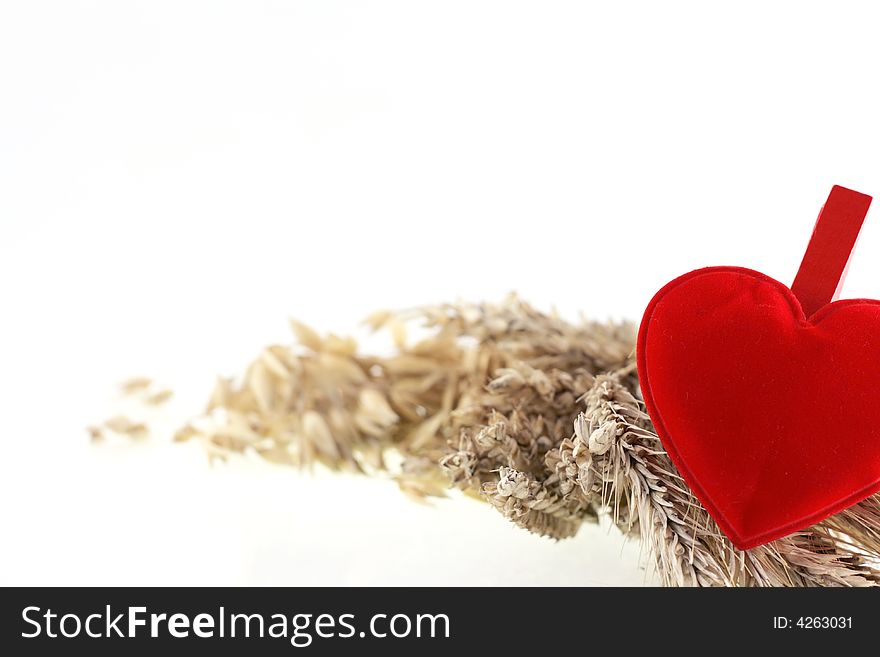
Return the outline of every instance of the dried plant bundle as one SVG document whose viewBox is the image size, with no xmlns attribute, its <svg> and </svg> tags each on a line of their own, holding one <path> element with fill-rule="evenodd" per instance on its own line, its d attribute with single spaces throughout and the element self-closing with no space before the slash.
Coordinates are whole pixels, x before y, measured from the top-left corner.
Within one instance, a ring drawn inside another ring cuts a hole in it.
<svg viewBox="0 0 880 657">
<path fill-rule="evenodd" d="M 557 539 L 573 536 L 581 525 L 605 515 L 626 534 L 640 537 L 650 564 L 665 585 L 792 586 L 876 586 L 880 581 L 880 496 L 875 495 L 809 529 L 744 553 L 734 548 L 686 486 L 664 450 L 642 405 L 634 361 L 634 327 L 628 323 L 583 322 L 575 325 L 511 297 L 500 304 L 432 306 L 409 311 L 377 313 L 367 320 L 372 329 L 387 331 L 395 344 L 391 356 L 360 354 L 353 339 L 321 334 L 293 321 L 296 344 L 266 347 L 240 380 L 219 379 L 204 414 L 179 430 L 176 440 L 201 439 L 211 456 L 222 458 L 231 453 L 254 452 L 269 461 L 298 467 L 319 463 L 334 469 L 392 475 L 405 493 L 419 499 L 442 495 L 452 486 L 480 498 L 522 528 Z M 408 341 L 406 328 L 414 322 L 428 329 L 427 338 Z M 131 392 L 149 390 L 150 381 L 132 380 Z M 399 468 L 388 465 L 392 452 L 401 456 Z"/>
</svg>

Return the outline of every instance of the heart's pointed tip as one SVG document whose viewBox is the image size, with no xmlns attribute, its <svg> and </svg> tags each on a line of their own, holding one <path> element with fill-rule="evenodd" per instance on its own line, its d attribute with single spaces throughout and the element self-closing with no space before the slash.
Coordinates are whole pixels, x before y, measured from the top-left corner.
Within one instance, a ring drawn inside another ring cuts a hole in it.
<svg viewBox="0 0 880 657">
<path fill-rule="evenodd" d="M 729 536 L 731 542 L 736 549 L 741 552 L 746 552 L 770 542 L 770 541 L 759 541 L 754 540 L 748 541 L 744 541 L 740 539 L 734 539 Z"/>
</svg>

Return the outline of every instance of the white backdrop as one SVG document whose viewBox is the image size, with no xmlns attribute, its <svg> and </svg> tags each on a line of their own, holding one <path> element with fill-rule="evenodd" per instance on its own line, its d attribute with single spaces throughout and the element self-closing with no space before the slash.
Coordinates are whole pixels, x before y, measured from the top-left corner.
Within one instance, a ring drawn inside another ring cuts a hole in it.
<svg viewBox="0 0 880 657">
<path fill-rule="evenodd" d="M 638 566 L 638 546 L 605 529 L 587 528 L 574 540 L 558 543 L 525 534 L 476 502 L 457 498 L 426 509 L 407 500 L 389 482 L 320 474 L 310 476 L 252 461 L 209 469 L 197 445 L 171 446 L 161 432 L 149 445 L 90 447 L 82 427 L 112 413 L 114 382 L 143 372 L 173 386 L 178 394 L 165 416 L 167 428 L 200 408 L 216 374 L 238 372 L 265 343 L 287 339 L 287 316 L 346 333 L 373 309 L 458 299 L 493 300 L 514 289 L 544 310 L 554 305 L 565 315 L 638 318 L 654 291 L 678 274 L 702 265 L 738 264 L 790 282 L 820 206 L 833 183 L 880 195 L 880 96 L 877 81 L 880 17 L 873 3 L 738 2 L 725 9 L 698 2 L 217 2 L 21 2 L 0 4 L 0 396 L 3 412 L 0 465 L 0 584 L 640 584 L 653 581 Z M 843 294 L 880 297 L 880 216 L 869 213 Z"/>
</svg>

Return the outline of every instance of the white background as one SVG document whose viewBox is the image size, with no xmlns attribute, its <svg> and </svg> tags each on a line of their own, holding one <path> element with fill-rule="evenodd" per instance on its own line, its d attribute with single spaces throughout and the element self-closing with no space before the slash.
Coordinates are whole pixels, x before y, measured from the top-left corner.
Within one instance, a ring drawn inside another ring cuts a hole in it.
<svg viewBox="0 0 880 657">
<path fill-rule="evenodd" d="M 319 328 L 348 333 L 371 310 L 458 299 L 493 300 L 513 289 L 545 310 L 637 319 L 653 292 L 672 277 L 699 266 L 737 263 L 788 282 L 793 278 L 818 210 L 833 183 L 880 195 L 880 18 L 870 3 L 766 2 L 711 3 L 655 2 L 184 2 L 29 2 L 0 4 L 0 441 L 0 584 L 636 584 L 654 581 L 638 567 L 638 546 L 605 529 L 585 528 L 575 540 L 558 543 L 528 535 L 476 502 L 456 498 L 425 509 L 403 498 L 390 482 L 293 471 L 249 460 L 209 469 L 197 445 L 171 446 L 162 431 L 149 445 L 90 447 L 82 427 L 113 412 L 113 384 L 131 374 L 150 373 L 179 392 L 163 421 L 168 429 L 200 408 L 216 374 L 237 373 L 265 343 L 287 340 L 287 317 L 296 316 Z M 875 208 L 867 220 L 843 295 L 880 297 L 880 221 Z"/>
</svg>

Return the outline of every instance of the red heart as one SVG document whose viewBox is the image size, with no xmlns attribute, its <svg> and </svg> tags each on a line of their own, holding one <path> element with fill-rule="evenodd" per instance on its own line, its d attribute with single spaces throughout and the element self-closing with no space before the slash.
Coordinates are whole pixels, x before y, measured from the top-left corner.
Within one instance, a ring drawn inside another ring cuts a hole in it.
<svg viewBox="0 0 880 657">
<path fill-rule="evenodd" d="M 738 267 L 714 267 L 691 272 L 665 285 L 648 305 L 638 338 L 638 367 L 645 402 L 661 440 L 684 479 L 737 548 L 748 549 L 809 526 L 880 490 L 880 300 L 844 300 L 824 305 L 808 319 L 790 288 L 758 272 Z"/>
</svg>

